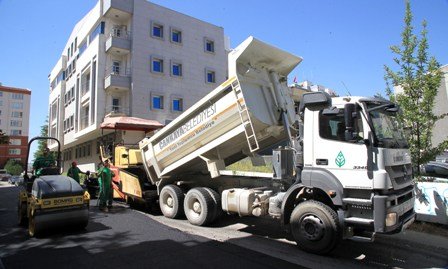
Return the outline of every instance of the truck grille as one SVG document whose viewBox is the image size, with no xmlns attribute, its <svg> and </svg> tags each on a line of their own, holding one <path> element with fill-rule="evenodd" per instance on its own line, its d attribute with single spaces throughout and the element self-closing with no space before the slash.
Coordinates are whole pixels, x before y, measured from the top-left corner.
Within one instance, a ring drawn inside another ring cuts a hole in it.
<svg viewBox="0 0 448 269">
<path fill-rule="evenodd" d="M 399 165 L 386 167 L 386 170 L 390 176 L 392 183 L 393 186 L 395 190 L 401 189 L 407 187 L 412 181 L 412 168 L 411 164 L 406 164 L 404 165 Z"/>
</svg>

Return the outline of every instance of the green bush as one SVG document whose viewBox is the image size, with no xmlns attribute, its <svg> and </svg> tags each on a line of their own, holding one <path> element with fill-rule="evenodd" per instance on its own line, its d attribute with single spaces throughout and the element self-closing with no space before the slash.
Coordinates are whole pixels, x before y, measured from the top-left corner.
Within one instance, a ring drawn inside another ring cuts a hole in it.
<svg viewBox="0 0 448 269">
<path fill-rule="evenodd" d="M 24 171 L 22 163 L 14 160 L 8 160 L 4 168 L 9 174 L 14 175 L 19 175 Z"/>
</svg>

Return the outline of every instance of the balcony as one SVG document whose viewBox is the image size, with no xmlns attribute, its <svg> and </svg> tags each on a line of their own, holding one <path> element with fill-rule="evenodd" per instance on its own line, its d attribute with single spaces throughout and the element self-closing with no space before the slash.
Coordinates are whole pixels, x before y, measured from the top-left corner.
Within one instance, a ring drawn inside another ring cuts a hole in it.
<svg viewBox="0 0 448 269">
<path fill-rule="evenodd" d="M 129 116 L 129 107 L 119 106 L 111 105 L 113 106 L 106 106 L 106 117 L 126 116 Z"/>
<path fill-rule="evenodd" d="M 103 15 L 106 17 L 114 19 L 125 20 L 129 19 L 131 15 L 133 12 L 133 0 L 104 0 L 103 3 Z"/>
<path fill-rule="evenodd" d="M 129 90 L 131 86 L 131 75 L 130 68 L 127 69 L 121 68 L 118 66 L 114 66 L 107 70 L 106 71 L 104 86 L 106 91 L 111 91 L 109 92 L 117 93 L 129 91 Z"/>
<path fill-rule="evenodd" d="M 129 53 L 131 48 L 131 33 L 130 31 L 126 31 L 120 28 L 115 28 L 111 30 L 111 31 L 108 38 L 105 43 L 105 50 L 106 52 L 114 55 L 119 56 L 125 55 Z"/>
</svg>

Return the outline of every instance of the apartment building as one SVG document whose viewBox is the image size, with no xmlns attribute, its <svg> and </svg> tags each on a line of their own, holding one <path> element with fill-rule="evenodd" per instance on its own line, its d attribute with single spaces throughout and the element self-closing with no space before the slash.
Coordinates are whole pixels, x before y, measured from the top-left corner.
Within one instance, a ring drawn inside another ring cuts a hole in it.
<svg viewBox="0 0 448 269">
<path fill-rule="evenodd" d="M 442 74 L 443 72 L 443 77 L 436 97 L 433 111 L 435 115 L 439 115 L 448 114 L 448 64 L 441 67 Z M 443 141 L 448 139 L 448 116 L 435 123 L 433 131 L 432 142 L 434 146 L 438 145 Z"/>
<path fill-rule="evenodd" d="M 30 103 L 31 95 L 31 91 L 24 89 L 5 86 L 0 84 L 0 130 L 9 137 L 9 144 L 0 144 L 0 168 L 3 168 L 6 163 L 9 159 L 13 159 L 25 164 L 26 160 L 29 129 Z"/>
<path fill-rule="evenodd" d="M 168 123 L 225 80 L 227 75 L 227 54 L 226 41 L 223 28 L 205 22 L 144 0 L 99 0 L 93 9 L 75 25 L 60 58 L 49 75 L 50 88 L 49 103 L 49 135 L 57 138 L 61 141 L 65 169 L 72 160 L 78 160 L 82 168 L 91 170 L 98 161 L 99 144 L 113 143 L 136 144 L 151 128 L 151 124 L 144 130 L 112 130 L 99 128 L 106 118 L 121 116 L 144 119 L 163 124 Z M 52 142 L 49 149 L 56 150 L 56 145 Z"/>
</svg>

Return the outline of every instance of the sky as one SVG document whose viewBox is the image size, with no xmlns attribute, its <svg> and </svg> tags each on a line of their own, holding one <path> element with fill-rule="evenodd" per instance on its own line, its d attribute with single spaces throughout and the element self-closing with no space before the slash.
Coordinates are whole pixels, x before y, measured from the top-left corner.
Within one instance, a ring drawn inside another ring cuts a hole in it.
<svg viewBox="0 0 448 269">
<path fill-rule="evenodd" d="M 295 77 L 299 82 L 305 80 L 333 89 L 340 95 L 352 95 L 371 96 L 377 93 L 385 95 L 384 68 L 385 64 L 397 71 L 389 46 L 400 45 L 405 7 L 405 0 L 317 0 L 313 1 L 297 0 L 278 0 L 274 1 L 244 0 L 211 1 L 207 0 L 157 0 L 152 2 L 224 28 L 225 35 L 229 37 L 232 49 L 251 35 L 263 41 L 302 57 L 304 61 L 288 76 L 291 82 Z M 59 59 L 74 26 L 96 4 L 97 0 L 0 0 L 0 82 L 5 86 L 24 88 L 32 90 L 30 126 L 29 138 L 39 135 L 48 113 L 49 86 L 48 75 Z M 415 33 L 419 34 L 421 30 L 421 21 L 426 20 L 428 24 L 429 55 L 434 56 L 442 65 L 448 64 L 448 0 L 411 0 Z"/>
</svg>

